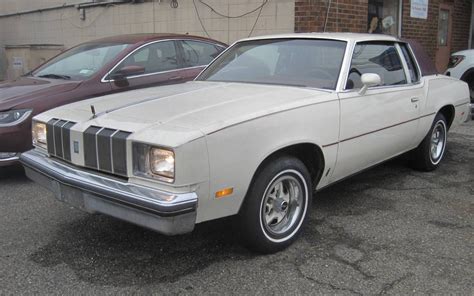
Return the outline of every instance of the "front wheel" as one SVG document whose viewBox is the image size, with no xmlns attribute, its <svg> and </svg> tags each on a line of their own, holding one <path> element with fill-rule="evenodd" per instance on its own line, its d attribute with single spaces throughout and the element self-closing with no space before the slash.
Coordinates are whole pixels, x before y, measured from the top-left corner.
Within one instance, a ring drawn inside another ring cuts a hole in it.
<svg viewBox="0 0 474 296">
<path fill-rule="evenodd" d="M 431 128 L 429 132 L 419 146 L 415 149 L 414 154 L 414 168 L 424 171 L 431 171 L 436 169 L 439 165 L 444 156 L 446 146 L 448 129 L 446 120 L 443 114 L 439 113 L 436 116 Z"/>
<path fill-rule="evenodd" d="M 307 168 L 299 159 L 288 156 L 282 156 L 268 161 L 257 173 L 250 187 L 237 219 L 237 223 L 242 239 L 249 248 L 262 253 L 272 253 L 282 250 L 291 244 L 299 234 L 307 216 L 307 212 L 310 207 L 312 196 L 312 188 L 310 175 Z"/>
</svg>

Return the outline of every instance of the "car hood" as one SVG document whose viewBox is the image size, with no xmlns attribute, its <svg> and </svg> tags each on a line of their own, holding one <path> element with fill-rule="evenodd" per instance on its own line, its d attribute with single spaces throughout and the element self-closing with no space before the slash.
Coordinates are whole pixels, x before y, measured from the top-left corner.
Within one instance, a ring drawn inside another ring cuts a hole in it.
<svg viewBox="0 0 474 296">
<path fill-rule="evenodd" d="M 321 101 L 327 100 L 331 97 L 331 92 L 300 87 L 214 82 L 187 82 L 189 83 L 150 88 L 131 91 L 96 98 L 71 104 L 43 113 L 38 119 L 44 121 L 54 118 L 64 119 L 80 123 L 83 130 L 92 125 L 128 131 L 133 133 L 142 138 L 156 137 L 158 130 L 161 135 L 182 134 L 182 137 L 167 138 L 168 145 L 176 145 L 251 119 Z M 92 115 L 92 105 L 96 115 Z"/>
<path fill-rule="evenodd" d="M 452 55 L 461 55 L 470 56 L 474 55 L 474 50 L 472 49 L 468 49 L 470 50 L 464 50 L 452 53 Z"/>
<path fill-rule="evenodd" d="M 15 80 L 0 83 L 0 110 L 8 110 L 19 105 L 23 105 L 33 100 L 49 94 L 55 94 L 69 91 L 77 87 L 81 82 L 53 79 L 46 79 L 26 76 L 28 77 L 21 77 Z"/>
</svg>

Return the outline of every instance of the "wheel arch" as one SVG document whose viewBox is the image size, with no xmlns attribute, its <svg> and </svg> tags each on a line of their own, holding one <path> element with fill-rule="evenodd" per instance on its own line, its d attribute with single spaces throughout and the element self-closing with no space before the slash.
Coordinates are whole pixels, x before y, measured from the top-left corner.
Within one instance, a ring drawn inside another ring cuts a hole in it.
<svg viewBox="0 0 474 296">
<path fill-rule="evenodd" d="M 441 109 L 437 112 L 443 114 L 447 122 L 447 127 L 449 131 L 450 128 L 452 123 L 453 123 L 455 115 L 455 107 L 452 105 L 446 105 L 441 108 L 439 108 Z"/>
<path fill-rule="evenodd" d="M 323 152 L 320 146 L 316 144 L 308 142 L 304 142 L 302 143 L 298 143 L 279 148 L 268 154 L 260 163 L 254 173 L 251 179 L 248 190 L 262 168 L 269 162 L 283 155 L 287 155 L 292 156 L 302 161 L 307 168 L 310 174 L 313 184 L 313 190 L 317 186 L 323 174 L 325 167 L 325 160 Z"/>
<path fill-rule="evenodd" d="M 467 82 L 466 80 L 472 75 L 474 75 L 474 66 L 472 66 L 468 69 L 461 75 L 460 80 Z"/>
</svg>

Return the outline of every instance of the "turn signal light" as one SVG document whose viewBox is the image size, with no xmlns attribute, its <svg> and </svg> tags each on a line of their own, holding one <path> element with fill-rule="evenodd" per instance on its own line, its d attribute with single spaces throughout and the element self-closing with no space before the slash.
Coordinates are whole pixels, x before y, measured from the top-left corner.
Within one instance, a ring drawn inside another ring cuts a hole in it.
<svg viewBox="0 0 474 296">
<path fill-rule="evenodd" d="M 230 188 L 226 188 L 216 192 L 215 195 L 216 198 L 220 198 L 228 196 L 232 194 L 233 193 L 233 189 L 231 186 Z"/>
</svg>

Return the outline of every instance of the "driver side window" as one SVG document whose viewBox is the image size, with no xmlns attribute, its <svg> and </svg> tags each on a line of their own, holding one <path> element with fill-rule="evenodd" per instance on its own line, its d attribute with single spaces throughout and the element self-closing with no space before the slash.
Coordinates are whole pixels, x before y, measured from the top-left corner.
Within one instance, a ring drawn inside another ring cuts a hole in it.
<svg viewBox="0 0 474 296">
<path fill-rule="evenodd" d="M 355 47 L 352 59 L 347 82 L 346 85 L 346 89 L 359 89 L 363 86 L 361 80 L 362 74 L 369 73 L 374 73 L 380 76 L 383 86 L 406 84 L 407 80 L 405 74 L 398 52 L 394 44 L 386 42 L 368 43 L 358 43 Z"/>
<path fill-rule="evenodd" d="M 140 66 L 145 68 L 145 72 L 142 74 L 149 74 L 166 71 L 178 69 L 178 62 L 177 53 L 174 41 L 160 41 L 144 47 L 135 52 L 124 60 L 114 71 L 115 72 L 127 66 Z"/>
</svg>

